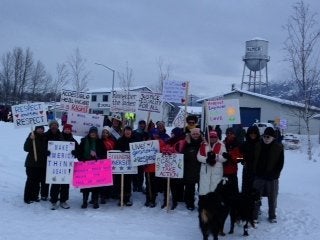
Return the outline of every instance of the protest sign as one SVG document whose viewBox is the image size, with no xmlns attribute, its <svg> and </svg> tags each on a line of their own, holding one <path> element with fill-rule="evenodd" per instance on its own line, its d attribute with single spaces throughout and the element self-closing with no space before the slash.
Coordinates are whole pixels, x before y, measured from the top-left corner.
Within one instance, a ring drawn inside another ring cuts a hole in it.
<svg viewBox="0 0 320 240">
<path fill-rule="evenodd" d="M 90 127 L 94 126 L 98 128 L 98 133 L 99 135 L 102 131 L 103 127 L 104 116 L 101 115 L 91 114 L 82 113 L 68 112 L 68 115 L 67 122 L 73 125 L 72 129 L 72 133 L 75 135 L 80 136 L 85 136 L 87 135 L 90 128 Z"/>
<path fill-rule="evenodd" d="M 156 175 L 157 177 L 178 178 L 183 178 L 184 164 L 183 158 L 183 154 L 167 154 L 157 153 L 156 155 L 156 159 L 155 163 L 156 167 Z"/>
<path fill-rule="evenodd" d="M 139 172 L 138 171 L 137 167 L 132 166 L 131 163 L 130 157 L 130 153 L 129 151 L 123 152 L 116 150 L 112 150 L 114 151 L 108 151 L 107 154 L 108 159 L 111 159 L 112 161 L 112 170 L 113 174 L 136 174 Z"/>
<path fill-rule="evenodd" d="M 206 103 L 206 110 L 208 125 L 224 125 L 235 124 L 239 124 L 241 123 L 239 106 L 239 100 L 237 99 L 229 99 L 227 100 L 220 99 L 216 100 L 208 101 Z"/>
<path fill-rule="evenodd" d="M 111 103 L 111 107 L 110 111 L 113 112 L 131 112 L 135 113 L 137 108 L 138 100 L 139 96 L 139 92 L 131 91 L 120 91 L 122 92 L 117 91 L 113 91 L 112 94 Z"/>
<path fill-rule="evenodd" d="M 185 110 L 181 108 L 180 110 L 173 121 L 172 125 L 175 127 L 184 128 L 185 126 L 186 112 Z"/>
<path fill-rule="evenodd" d="M 27 127 L 38 126 L 47 125 L 47 120 L 45 104 L 42 102 L 39 102 L 35 103 L 30 103 L 17 105 L 13 105 L 12 108 L 13 121 L 14 125 L 16 128 Z"/>
<path fill-rule="evenodd" d="M 155 163 L 156 153 L 160 153 L 159 141 L 157 140 L 152 140 L 148 141 L 145 141 L 130 143 L 130 155 L 132 166 L 136 166 L 148 164 Z"/>
<path fill-rule="evenodd" d="M 89 113 L 90 95 L 90 94 L 82 92 L 80 92 L 69 90 L 65 90 L 63 89 L 61 93 L 60 104 L 60 108 L 64 110 L 65 111 L 70 112 Z"/>
<path fill-rule="evenodd" d="M 112 168 L 112 163 L 110 159 L 102 159 L 100 160 L 96 160 L 80 162 L 75 162 L 74 165 L 73 187 L 86 188 L 104 186 L 108 186 L 113 185 Z"/>
<path fill-rule="evenodd" d="M 167 80 L 165 81 L 163 81 L 163 101 L 178 103 L 185 103 L 186 99 L 186 95 L 188 83 L 186 82 L 184 82 Z"/>
<path fill-rule="evenodd" d="M 51 184 L 70 184 L 73 176 L 73 167 L 75 158 L 70 152 L 75 149 L 75 143 L 66 141 L 48 141 L 48 151 L 50 151 L 50 155 L 47 158 L 46 179 L 46 183 Z"/>
<path fill-rule="evenodd" d="M 146 92 L 140 92 L 138 103 L 138 110 L 141 111 L 155 112 L 160 113 L 162 110 L 162 96 L 160 93 Z"/>
</svg>

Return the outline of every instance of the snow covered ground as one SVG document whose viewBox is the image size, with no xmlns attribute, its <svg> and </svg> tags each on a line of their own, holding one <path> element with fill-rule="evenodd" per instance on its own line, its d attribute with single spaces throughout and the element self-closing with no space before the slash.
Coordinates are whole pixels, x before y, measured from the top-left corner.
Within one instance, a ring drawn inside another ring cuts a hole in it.
<svg viewBox="0 0 320 240">
<path fill-rule="evenodd" d="M 72 207 L 66 210 L 61 208 L 56 211 L 50 210 L 50 202 L 33 203 L 28 205 L 23 202 L 23 191 L 26 178 L 24 164 L 26 154 L 23 150 L 23 144 L 30 129 L 15 129 L 11 123 L 0 122 L 0 130 L 1 134 L 0 141 L 0 198 L 1 202 L 0 213 L 0 240 L 23 240 L 27 239 L 40 240 L 66 239 L 71 240 L 93 239 L 142 240 L 148 239 L 157 240 L 190 240 L 203 239 L 198 226 L 197 211 L 189 212 L 181 202 L 176 210 L 168 212 L 160 208 L 160 202 L 163 196 L 158 196 L 158 206 L 152 209 L 144 207 L 144 194 L 135 192 L 132 197 L 134 205 L 130 207 L 118 208 L 116 200 L 111 200 L 105 205 L 100 205 L 99 209 L 88 208 L 84 210 L 80 208 L 82 197 L 78 189 L 71 189 L 69 203 Z M 280 180 L 280 190 L 277 209 L 278 223 L 270 224 L 267 220 L 267 209 L 266 199 L 263 199 L 261 221 L 257 229 L 249 229 L 250 236 L 245 239 L 263 240 L 267 239 L 278 240 L 300 239 L 309 240 L 320 239 L 320 152 L 318 140 L 318 136 L 313 136 L 313 161 L 307 160 L 305 140 L 302 135 L 302 148 L 298 150 L 285 150 L 285 165 Z M 242 228 L 236 227 L 234 234 L 218 238 L 221 239 L 242 239 Z M 227 233 L 229 226 L 228 219 L 224 229 Z"/>
</svg>

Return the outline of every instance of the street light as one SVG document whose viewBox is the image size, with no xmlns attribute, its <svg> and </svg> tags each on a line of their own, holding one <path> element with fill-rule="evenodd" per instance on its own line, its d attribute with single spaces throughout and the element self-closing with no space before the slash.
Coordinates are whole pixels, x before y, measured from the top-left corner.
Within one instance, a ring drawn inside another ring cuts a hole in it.
<svg viewBox="0 0 320 240">
<path fill-rule="evenodd" d="M 110 70 L 110 72 L 111 70 L 113 74 L 112 83 L 112 95 L 114 91 L 114 84 L 115 70 L 103 64 L 99 63 L 95 63 L 93 64 L 99 65 Z"/>
</svg>

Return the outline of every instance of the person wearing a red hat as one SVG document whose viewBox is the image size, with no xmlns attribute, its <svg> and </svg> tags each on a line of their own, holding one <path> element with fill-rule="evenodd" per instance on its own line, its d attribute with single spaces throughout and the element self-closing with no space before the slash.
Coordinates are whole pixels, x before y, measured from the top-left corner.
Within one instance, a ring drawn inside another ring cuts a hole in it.
<svg viewBox="0 0 320 240">
<path fill-rule="evenodd" d="M 202 197 L 203 196 L 210 192 L 214 192 L 218 184 L 222 180 L 223 174 L 223 164 L 226 160 L 222 154 L 226 151 L 224 143 L 219 140 L 217 132 L 212 129 L 209 133 L 209 143 L 205 141 L 202 143 L 198 152 L 197 157 L 198 160 L 201 164 L 200 174 L 199 191 L 199 206 L 201 205 Z"/>
</svg>

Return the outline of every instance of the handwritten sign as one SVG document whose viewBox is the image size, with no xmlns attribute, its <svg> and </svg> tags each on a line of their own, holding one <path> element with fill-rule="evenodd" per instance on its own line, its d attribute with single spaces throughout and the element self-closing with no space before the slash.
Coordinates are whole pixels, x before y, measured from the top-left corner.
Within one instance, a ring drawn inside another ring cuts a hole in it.
<svg viewBox="0 0 320 240">
<path fill-rule="evenodd" d="M 69 90 L 62 90 L 61 95 L 60 104 L 60 108 L 64 110 L 64 111 L 73 112 L 85 113 L 89 113 L 90 95 L 90 94 L 82 92 L 80 92 Z"/>
<path fill-rule="evenodd" d="M 157 154 L 156 155 L 156 160 L 155 164 L 156 168 L 156 173 L 155 173 L 157 177 L 162 177 L 179 178 L 183 178 L 184 164 L 183 158 L 183 154 L 170 154 L 172 155 L 159 153 Z"/>
<path fill-rule="evenodd" d="M 75 149 L 75 143 L 66 141 L 48 141 L 48 150 L 51 152 L 47 159 L 46 178 L 46 183 L 51 184 L 70 184 L 73 176 L 74 156 L 70 152 Z"/>
<path fill-rule="evenodd" d="M 81 162 L 75 162 L 74 167 L 73 186 L 78 188 L 86 188 L 104 186 L 108 186 L 113 185 L 112 168 L 112 163 L 110 159 L 104 159 L 100 160 L 96 160 Z"/>
<path fill-rule="evenodd" d="M 130 143 L 130 156 L 132 163 L 133 166 L 136 166 L 148 164 L 155 163 L 156 153 L 160 153 L 159 141 L 157 140 L 151 140 L 149 141 L 145 141 Z"/>
<path fill-rule="evenodd" d="M 172 123 L 174 127 L 178 127 L 181 128 L 185 127 L 186 112 L 185 110 L 181 108 L 180 110 L 173 121 L 173 123 Z"/>
<path fill-rule="evenodd" d="M 123 152 L 116 150 L 112 150 L 114 151 L 108 151 L 107 154 L 108 159 L 111 159 L 112 161 L 112 170 L 113 174 L 136 174 L 139 172 L 138 171 L 137 167 L 132 166 L 131 163 L 130 157 L 130 153 L 129 151 Z"/>
<path fill-rule="evenodd" d="M 167 80 L 163 82 L 163 100 L 168 102 L 181 103 L 185 103 L 186 98 L 187 82 L 184 82 Z"/>
<path fill-rule="evenodd" d="M 113 91 L 112 96 L 111 103 L 111 107 L 110 111 L 113 112 L 136 112 L 137 105 L 139 92 L 129 91 L 123 91 L 121 92 Z"/>
<path fill-rule="evenodd" d="M 94 126 L 98 128 L 98 133 L 101 133 L 103 128 L 103 122 L 104 118 L 102 115 L 90 114 L 82 113 L 68 112 L 68 115 L 67 122 L 73 125 L 72 132 L 74 135 L 81 136 L 85 136 L 87 135 L 90 128 L 90 127 Z"/>
<path fill-rule="evenodd" d="M 237 99 L 231 99 L 225 100 L 222 99 L 218 100 L 206 101 L 206 113 L 208 116 L 207 120 L 209 125 L 222 125 L 235 124 L 239 124 L 241 123 L 239 106 L 239 100 Z"/>
<path fill-rule="evenodd" d="M 27 127 L 36 126 L 47 125 L 47 120 L 45 104 L 42 102 L 39 102 L 35 103 L 23 104 L 17 105 L 13 105 L 12 108 L 12 112 L 14 125 L 16 128 Z"/>
<path fill-rule="evenodd" d="M 138 102 L 138 110 L 142 111 L 155 112 L 160 113 L 162 110 L 162 94 L 150 92 L 140 92 L 140 94 Z"/>
</svg>

